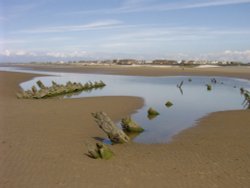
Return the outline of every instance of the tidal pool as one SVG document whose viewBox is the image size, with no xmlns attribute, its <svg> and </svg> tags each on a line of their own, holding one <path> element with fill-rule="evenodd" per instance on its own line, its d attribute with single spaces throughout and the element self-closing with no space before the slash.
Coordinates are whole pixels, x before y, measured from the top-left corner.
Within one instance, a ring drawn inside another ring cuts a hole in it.
<svg viewBox="0 0 250 188">
<path fill-rule="evenodd" d="M 41 80 L 47 86 L 51 85 L 52 80 L 58 83 L 64 84 L 68 81 L 75 82 L 80 82 L 84 83 L 90 81 L 97 81 L 102 80 L 108 85 L 102 89 L 93 90 L 89 92 L 83 92 L 72 95 L 63 96 L 62 98 L 75 98 L 101 96 L 135 96 L 142 97 L 145 101 L 144 106 L 131 116 L 132 118 L 142 126 L 145 130 L 142 134 L 136 135 L 133 139 L 134 142 L 143 143 L 164 143 L 168 142 L 179 132 L 195 125 L 198 120 L 203 117 L 212 112 L 241 109 L 245 109 L 244 103 L 244 96 L 241 95 L 240 88 L 242 87 L 250 91 L 250 81 L 242 79 L 223 77 L 183 76 L 148 77 L 136 76 L 124 76 L 112 75 L 90 74 L 62 73 L 55 73 L 23 69 L 9 68 L 1 68 L 1 70 L 9 71 L 35 73 L 49 75 L 44 77 L 37 77 L 29 81 L 21 83 L 20 86 L 25 90 L 29 89 L 36 84 L 36 81 Z M 147 118 L 147 111 L 149 107 L 152 107 L 158 111 L 160 115 L 152 119 Z M 167 101 L 171 101 L 174 105 L 168 109 L 165 105 Z M 211 84 L 213 90 L 209 91 L 207 90 L 206 84 Z M 183 81 L 182 91 L 176 86 Z M 218 83 L 215 84 L 210 82 L 214 77 Z"/>
<path fill-rule="evenodd" d="M 146 130 L 133 138 L 133 142 L 144 143 L 165 143 L 171 141 L 174 135 L 185 129 L 194 126 L 199 119 L 212 112 L 221 111 L 241 109 L 247 108 L 243 103 L 245 98 L 240 92 L 241 87 L 250 90 L 250 80 L 222 77 L 184 76 L 152 77 L 132 76 L 107 75 L 93 74 L 53 73 L 46 73 L 49 74 L 53 74 L 54 76 L 37 77 L 29 81 L 19 84 L 24 90 L 29 89 L 39 80 L 42 80 L 45 85 L 50 86 L 52 80 L 58 83 L 64 84 L 68 81 L 84 83 L 90 81 L 97 81 L 102 80 L 108 85 L 102 89 L 93 90 L 90 92 L 83 92 L 72 95 L 64 96 L 64 98 L 74 98 L 100 96 L 137 96 L 141 97 L 145 100 L 145 104 L 143 108 L 138 110 L 132 117 L 138 123 Z M 152 107 L 158 111 L 160 115 L 152 119 L 147 118 L 147 111 L 149 107 Z M 168 109 L 165 105 L 167 101 L 171 101 L 174 105 Z M 209 91 L 207 90 L 206 84 L 211 84 L 213 90 Z M 183 81 L 182 91 L 177 86 L 177 84 L 181 83 Z M 217 83 L 212 83 L 211 80 L 213 78 L 217 79 Z M 44 73 L 46 72 L 28 71 L 35 73 Z"/>
</svg>

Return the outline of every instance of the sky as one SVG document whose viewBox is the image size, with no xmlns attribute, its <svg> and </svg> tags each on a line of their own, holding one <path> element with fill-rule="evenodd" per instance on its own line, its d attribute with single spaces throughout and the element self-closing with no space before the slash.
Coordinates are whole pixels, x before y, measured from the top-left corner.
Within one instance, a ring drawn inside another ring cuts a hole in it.
<svg viewBox="0 0 250 188">
<path fill-rule="evenodd" d="M 132 58 L 149 60 L 154 59 L 174 59 L 179 60 L 183 59 L 224 60 L 250 62 L 250 0 L 38 0 L 0 0 L 0 62 L 20 62 L 43 61 L 96 60 L 123 58 Z"/>
</svg>

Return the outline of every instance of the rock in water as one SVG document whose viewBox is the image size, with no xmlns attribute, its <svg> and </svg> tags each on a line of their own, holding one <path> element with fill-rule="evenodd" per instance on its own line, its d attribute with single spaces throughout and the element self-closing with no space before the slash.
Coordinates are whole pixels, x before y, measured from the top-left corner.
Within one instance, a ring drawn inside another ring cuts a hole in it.
<svg viewBox="0 0 250 188">
<path fill-rule="evenodd" d="M 155 116 L 159 115 L 159 111 L 158 113 L 155 109 L 151 108 L 149 108 L 148 111 L 148 115 L 151 116 Z"/>
<path fill-rule="evenodd" d="M 143 132 L 144 130 L 143 128 L 139 126 L 136 122 L 131 119 L 131 117 L 126 117 L 128 118 L 123 118 L 121 121 L 121 125 L 124 130 L 130 132 Z"/>
<path fill-rule="evenodd" d="M 126 143 L 129 141 L 129 137 L 125 134 L 123 130 L 119 129 L 114 123 L 108 116 L 105 112 L 95 112 L 97 113 L 92 113 L 93 118 L 94 117 L 97 124 L 107 135 L 110 140 L 114 143 Z"/>
<path fill-rule="evenodd" d="M 207 86 L 207 90 L 210 91 L 212 90 L 212 86 L 209 84 L 205 85 Z"/>
<path fill-rule="evenodd" d="M 150 108 L 149 108 L 147 112 L 149 114 L 147 116 L 149 120 L 152 120 L 153 119 L 160 114 L 160 113 L 155 110 L 156 109 Z"/>
<path fill-rule="evenodd" d="M 173 103 L 169 101 L 168 100 L 165 104 L 166 107 L 171 108 L 169 107 L 173 106 Z"/>
</svg>

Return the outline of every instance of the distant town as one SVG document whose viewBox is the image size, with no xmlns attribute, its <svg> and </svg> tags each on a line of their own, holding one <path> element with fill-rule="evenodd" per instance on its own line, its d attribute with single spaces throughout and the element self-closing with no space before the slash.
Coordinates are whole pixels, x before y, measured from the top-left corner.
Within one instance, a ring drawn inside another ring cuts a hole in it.
<svg viewBox="0 0 250 188">
<path fill-rule="evenodd" d="M 128 65 L 128 66 L 138 65 L 165 66 L 181 66 L 179 65 L 186 66 L 196 66 L 203 65 L 224 66 L 250 66 L 250 63 L 245 63 L 234 61 L 219 61 L 199 60 L 181 60 L 179 61 L 175 60 L 159 59 L 148 61 L 150 60 L 146 60 L 126 59 L 114 59 L 112 60 L 89 60 L 71 61 L 67 61 L 47 62 L 31 62 L 31 64 L 63 64 L 68 65 L 66 64 L 75 65 Z"/>
</svg>

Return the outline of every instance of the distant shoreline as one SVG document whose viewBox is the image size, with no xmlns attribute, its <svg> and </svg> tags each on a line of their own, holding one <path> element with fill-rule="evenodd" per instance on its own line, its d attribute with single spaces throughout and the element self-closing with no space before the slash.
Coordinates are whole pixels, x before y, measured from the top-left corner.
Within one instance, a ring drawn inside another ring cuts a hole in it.
<svg viewBox="0 0 250 188">
<path fill-rule="evenodd" d="M 35 64 L 37 65 L 31 64 L 11 64 L 11 66 L 19 67 L 24 68 L 30 68 L 34 70 L 38 70 L 60 72 L 84 73 L 110 74 L 118 75 L 151 76 L 172 76 L 176 75 L 191 76 L 222 76 L 235 77 L 247 79 L 250 79 L 250 67 L 248 66 L 210 66 L 206 65 L 196 66 L 195 67 L 191 66 L 153 66 L 149 65 L 145 66 L 141 65 L 142 66 L 120 65 L 113 65 L 109 66 L 105 65 L 73 65 L 67 64 L 69 65 L 60 64 L 62 65 L 50 64 Z M 4 66 L 9 66 L 8 64 Z"/>
</svg>

